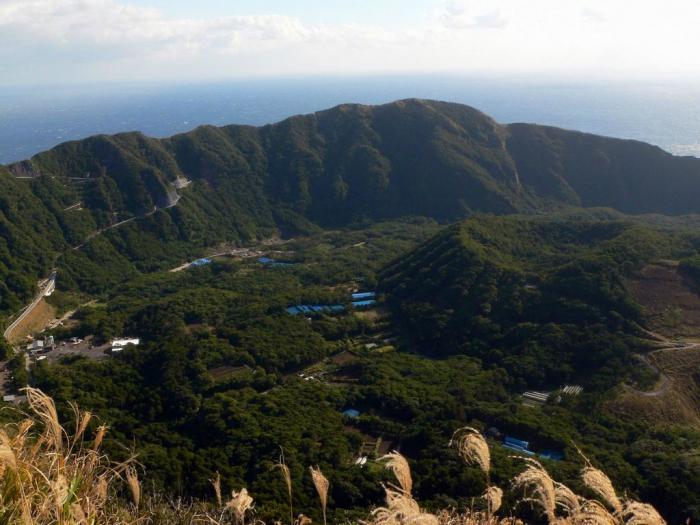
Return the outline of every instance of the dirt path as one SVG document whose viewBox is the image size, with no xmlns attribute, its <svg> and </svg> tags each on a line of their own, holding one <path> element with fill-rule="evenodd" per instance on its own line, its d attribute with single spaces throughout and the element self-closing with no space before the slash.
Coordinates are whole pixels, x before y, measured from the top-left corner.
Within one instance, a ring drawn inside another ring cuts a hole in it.
<svg viewBox="0 0 700 525">
<path fill-rule="evenodd" d="M 672 385 L 673 381 L 656 363 L 655 354 L 668 350 L 688 350 L 700 348 L 700 343 L 680 342 L 672 343 L 667 339 L 660 336 L 668 343 L 660 348 L 646 355 L 638 354 L 634 356 L 659 375 L 659 379 L 653 390 L 647 391 L 643 391 L 626 384 L 623 386 L 626 390 L 645 397 L 657 397 L 666 393 Z M 653 341 L 658 344 L 658 338 Z"/>
<path fill-rule="evenodd" d="M 238 259 L 247 259 L 259 257 L 265 253 L 263 249 L 286 244 L 292 240 L 290 239 L 283 240 L 278 237 L 270 237 L 261 240 L 252 246 L 246 247 L 232 247 L 222 252 L 205 255 L 197 259 L 206 258 L 210 258 L 229 256 Z M 175 273 L 188 269 L 196 261 L 190 261 L 172 269 L 168 272 Z"/>
</svg>

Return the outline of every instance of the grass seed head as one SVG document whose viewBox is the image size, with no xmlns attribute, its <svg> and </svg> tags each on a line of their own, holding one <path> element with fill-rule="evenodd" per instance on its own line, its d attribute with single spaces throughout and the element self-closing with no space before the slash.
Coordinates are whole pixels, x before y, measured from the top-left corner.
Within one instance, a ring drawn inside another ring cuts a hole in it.
<svg viewBox="0 0 700 525">
<path fill-rule="evenodd" d="M 629 500 L 625 502 L 622 513 L 624 519 L 625 525 L 666 525 L 665 521 L 652 505 Z"/>
<path fill-rule="evenodd" d="M 328 479 L 323 474 L 318 467 L 310 467 L 312 479 L 320 500 L 322 508 L 324 523 L 326 523 L 326 513 L 329 484 Z"/>
<path fill-rule="evenodd" d="M 217 508 L 220 508 L 222 506 L 222 502 L 221 479 L 220 473 L 216 471 L 216 476 L 213 480 L 209 480 L 212 484 L 217 502 Z"/>
<path fill-rule="evenodd" d="M 562 483 L 554 482 L 555 492 L 555 502 L 556 506 L 563 510 L 566 515 L 571 516 L 577 514 L 580 510 L 581 500 L 579 496 L 574 493 L 571 489 Z"/>
<path fill-rule="evenodd" d="M 578 512 L 572 515 L 568 521 L 572 525 L 621 525 L 620 521 L 614 516 L 600 503 L 594 500 L 584 500 L 581 505 Z"/>
<path fill-rule="evenodd" d="M 588 487 L 600 497 L 601 497 L 606 504 L 617 513 L 622 512 L 622 504 L 617 496 L 612 483 L 608 477 L 601 471 L 589 465 L 583 468 L 581 475 L 583 482 Z"/>
<path fill-rule="evenodd" d="M 482 497 L 483 497 L 487 504 L 488 510 L 488 514 L 491 515 L 498 511 L 502 505 L 503 491 L 502 489 L 496 486 L 491 485 L 487 488 Z"/>
<path fill-rule="evenodd" d="M 244 522 L 246 512 L 252 508 L 253 504 L 253 498 L 248 493 L 247 488 L 243 488 L 238 492 L 232 490 L 232 496 L 226 506 L 234 515 L 238 524 L 243 524 Z"/>
<path fill-rule="evenodd" d="M 464 427 L 455 431 L 450 441 L 449 445 L 455 445 L 460 455 L 467 464 L 478 466 L 484 473 L 488 475 L 490 471 L 490 449 L 483 435 L 477 430 L 471 427 Z"/>
<path fill-rule="evenodd" d="M 45 433 L 50 444 L 57 450 L 61 450 L 63 447 L 64 430 L 60 424 L 55 405 L 53 400 L 48 396 L 39 390 L 29 387 L 23 389 L 27 397 L 27 401 L 33 413 L 45 426 Z"/>
<path fill-rule="evenodd" d="M 555 521 L 556 494 L 554 483 L 550 476 L 540 463 L 535 460 L 526 458 L 527 466 L 525 470 L 515 477 L 513 484 L 515 488 L 525 490 L 525 496 L 524 501 L 530 501 L 536 503 L 542 508 L 550 523 Z"/>
<path fill-rule="evenodd" d="M 138 508 L 140 504 L 141 498 L 141 487 L 136 470 L 131 466 L 127 467 L 125 474 L 127 482 L 132 498 L 135 507 Z"/>
<path fill-rule="evenodd" d="M 386 461 L 386 468 L 392 471 L 397 480 L 402 491 L 407 495 L 411 494 L 413 485 L 410 467 L 405 457 L 396 451 L 394 451 L 381 457 L 378 461 L 382 462 Z"/>
</svg>

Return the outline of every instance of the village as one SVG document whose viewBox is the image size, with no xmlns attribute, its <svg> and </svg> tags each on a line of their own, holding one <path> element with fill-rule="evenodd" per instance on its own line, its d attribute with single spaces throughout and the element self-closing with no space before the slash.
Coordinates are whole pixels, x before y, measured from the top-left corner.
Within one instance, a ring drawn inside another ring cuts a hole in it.
<svg viewBox="0 0 700 525">
<path fill-rule="evenodd" d="M 360 363 L 371 356 L 395 351 L 399 338 L 393 329 L 382 299 L 375 290 L 367 290 L 357 283 L 349 283 L 346 301 L 334 303 L 289 304 L 284 311 L 287 315 L 304 318 L 309 322 L 348 315 L 352 315 L 366 322 L 367 329 L 351 338 L 348 344 L 333 354 L 292 373 L 287 374 L 285 381 L 297 381 L 319 383 L 331 388 L 347 388 L 357 384 L 360 378 Z M 97 342 L 93 335 L 61 339 L 51 334 L 55 329 L 74 325 L 73 317 L 75 309 L 58 318 L 42 320 L 39 324 L 29 323 L 33 315 L 39 313 L 54 290 L 57 276 L 55 272 L 40 284 L 40 295 L 18 317 L 8 331 L 27 332 L 22 343 L 14 333 L 15 351 L 25 356 L 24 365 L 27 371 L 36 365 L 57 363 L 64 359 L 77 356 L 93 360 L 109 359 L 130 347 L 138 347 L 143 341 L 138 335 L 114 337 L 105 342 Z M 267 270 L 289 268 L 295 266 L 293 252 L 273 249 L 284 242 L 271 238 L 262 244 L 252 247 L 228 247 L 171 269 L 171 274 L 211 266 L 217 259 L 230 258 Z M 362 423 L 364 415 L 358 406 L 346 406 L 341 410 L 345 430 L 359 436 L 362 441 L 352 462 L 358 468 L 366 468 L 371 461 L 402 445 L 398 440 L 365 430 Z M 562 451 L 533 448 L 527 439 L 502 434 L 496 427 L 489 427 L 485 436 L 516 454 L 557 461 L 564 457 Z M 576 385 L 565 385 L 559 390 L 551 392 L 526 391 L 522 395 L 522 405 L 534 408 L 561 401 L 563 396 L 578 396 L 583 389 Z M 26 398 L 13 385 L 13 372 L 6 363 L 0 363 L 0 392 L 5 403 L 22 404 Z M 214 367 L 208 371 L 215 381 L 228 381 L 243 374 L 255 374 L 255 370 L 249 366 L 223 366 Z M 365 242 L 352 244 L 353 248 L 365 246 Z M 284 382 L 271 389 L 283 388 Z"/>
</svg>

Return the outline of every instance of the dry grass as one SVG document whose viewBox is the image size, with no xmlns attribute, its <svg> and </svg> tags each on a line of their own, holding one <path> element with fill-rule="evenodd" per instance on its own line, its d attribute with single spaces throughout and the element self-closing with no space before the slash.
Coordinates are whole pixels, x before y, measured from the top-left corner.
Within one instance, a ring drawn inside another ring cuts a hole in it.
<svg viewBox="0 0 700 525">
<path fill-rule="evenodd" d="M 287 466 L 285 461 L 283 452 L 282 450 L 278 463 L 272 467 L 276 469 L 279 469 L 281 473 L 287 489 L 289 506 L 290 516 L 290 525 L 294 525 L 293 500 L 293 490 L 290 470 Z"/>
<path fill-rule="evenodd" d="M 410 496 L 413 484 L 410 467 L 406 459 L 402 455 L 395 451 L 378 458 L 380 462 L 386 462 L 386 468 L 392 471 L 398 482 L 398 487 L 405 495 Z"/>
<path fill-rule="evenodd" d="M 246 513 L 252 509 L 253 505 L 253 498 L 248 493 L 247 488 L 242 488 L 239 492 L 233 491 L 232 493 L 232 497 L 226 505 L 226 509 L 232 512 L 233 515 L 237 524 L 242 525 L 245 523 L 245 519 Z"/>
<path fill-rule="evenodd" d="M 693 376 L 700 366 L 700 346 L 680 348 L 669 348 L 652 352 L 648 357 L 667 379 L 667 384 L 655 393 L 643 393 L 630 389 L 623 389 L 615 400 L 610 403 L 610 408 L 617 413 L 652 422 L 684 423 L 689 425 L 700 426 L 700 386 Z"/>
<path fill-rule="evenodd" d="M 603 472 L 589 465 L 583 469 L 581 476 L 585 484 L 592 490 L 613 510 L 619 514 L 622 510 L 622 502 L 620 501 L 610 480 Z"/>
<path fill-rule="evenodd" d="M 556 516 L 556 492 L 554 482 L 540 463 L 530 458 L 526 458 L 527 465 L 524 471 L 519 474 L 513 481 L 513 484 L 516 489 L 522 489 L 524 495 L 522 500 L 536 504 L 541 508 L 546 516 L 549 523 L 553 523 L 557 521 Z"/>
<path fill-rule="evenodd" d="M 117 513 L 109 506 L 110 485 L 128 470 L 132 469 L 131 462 L 112 464 L 100 452 L 100 445 L 106 429 L 100 426 L 92 446 L 86 446 L 85 437 L 92 416 L 87 412 L 82 413 L 75 409 L 76 431 L 71 437 L 59 424 L 54 402 L 38 390 L 26 389 L 31 415 L 16 425 L 9 426 L 0 432 L 0 522 L 9 524 L 78 523 L 110 523 L 136 522 L 129 507 L 125 506 Z M 32 429 L 38 429 L 38 434 L 29 435 Z"/>
<path fill-rule="evenodd" d="M 22 422 L 0 429 L 0 525 L 183 525 L 187 524 L 216 525 L 265 525 L 254 518 L 253 498 L 245 488 L 232 492 L 229 501 L 223 502 L 220 475 L 211 480 L 216 498 L 215 506 L 203 502 L 167 501 L 154 496 L 144 496 L 134 460 L 113 464 L 99 451 L 107 429 L 104 425 L 96 427 L 92 440 L 88 439 L 93 418 L 89 412 L 81 412 L 75 407 L 75 432 L 71 435 L 59 424 L 53 401 L 38 390 L 27 389 L 30 412 Z M 576 494 L 564 485 L 553 480 L 539 462 L 525 458 L 525 469 L 514 478 L 511 489 L 519 496 L 519 503 L 539 508 L 547 522 L 554 525 L 665 525 L 665 521 L 652 506 L 618 496 L 610 480 L 587 460 L 581 474 L 583 482 L 600 500 L 587 499 Z M 409 462 L 397 451 L 379 458 L 394 475 L 397 483 L 385 487 L 386 504 L 372 511 L 363 525 L 523 525 L 511 510 L 501 510 L 504 490 L 490 483 L 482 497 L 484 510 L 452 509 L 432 513 L 422 508 L 412 495 L 413 483 Z M 453 440 L 461 457 L 469 464 L 477 466 L 488 476 L 491 466 L 487 441 L 474 428 L 458 430 Z M 310 467 L 311 477 L 319 497 L 325 525 L 328 500 L 329 481 L 318 468 Z M 281 471 L 290 501 L 290 525 L 311 525 L 311 520 L 302 514 L 293 521 L 292 498 L 292 478 L 282 456 L 275 467 Z"/>
<path fill-rule="evenodd" d="M 490 472 L 490 449 L 484 437 L 476 429 L 469 427 L 464 427 L 455 431 L 448 446 L 455 444 L 460 455 L 467 464 L 478 465 L 484 473 L 488 476 Z"/>
<path fill-rule="evenodd" d="M 43 297 L 37 305 L 7 336 L 9 342 L 16 344 L 24 342 L 27 336 L 41 332 L 56 318 L 56 309 L 46 301 Z"/>
<path fill-rule="evenodd" d="M 328 479 L 324 476 L 319 468 L 310 467 L 313 483 L 315 487 L 321 503 L 324 525 L 327 523 L 326 515 L 329 484 Z"/>
</svg>

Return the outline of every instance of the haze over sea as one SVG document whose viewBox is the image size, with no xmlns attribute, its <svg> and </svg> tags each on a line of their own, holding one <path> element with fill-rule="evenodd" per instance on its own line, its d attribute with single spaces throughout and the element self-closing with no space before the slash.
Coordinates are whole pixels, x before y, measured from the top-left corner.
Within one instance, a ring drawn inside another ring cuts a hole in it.
<svg viewBox="0 0 700 525">
<path fill-rule="evenodd" d="M 223 125 L 236 123 L 258 125 L 274 122 L 295 114 L 312 112 L 348 102 L 375 104 L 411 97 L 438 99 L 468 104 L 487 113 L 501 123 L 526 122 L 545 124 L 615 137 L 636 139 L 655 144 L 675 154 L 700 156 L 700 85 L 673 83 L 617 83 L 536 80 L 520 78 L 486 78 L 425 75 L 419 76 L 260 79 L 184 85 L 140 84 L 14 88 L 0 88 L 0 163 L 7 163 L 25 158 L 63 142 L 96 134 L 138 130 L 150 136 L 162 137 L 189 130 L 201 124 Z"/>
</svg>

